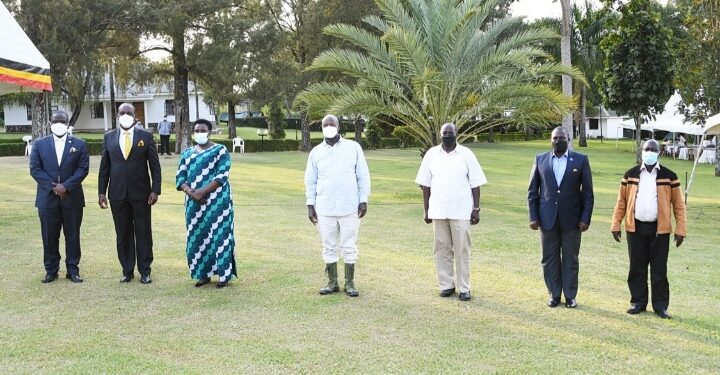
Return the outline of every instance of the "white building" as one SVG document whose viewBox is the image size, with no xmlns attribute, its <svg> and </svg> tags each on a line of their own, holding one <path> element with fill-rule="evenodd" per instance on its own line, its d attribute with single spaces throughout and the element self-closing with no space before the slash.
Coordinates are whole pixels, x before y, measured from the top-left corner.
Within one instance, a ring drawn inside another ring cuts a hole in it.
<svg viewBox="0 0 720 375">
<path fill-rule="evenodd" d="M 586 120 L 585 124 L 586 128 L 586 134 L 588 138 L 595 138 L 602 137 L 605 139 L 614 139 L 627 138 L 624 135 L 624 128 L 622 123 L 625 117 L 620 116 L 614 111 L 605 109 L 604 107 L 600 107 L 600 111 L 595 110 L 595 113 L 590 113 L 586 116 Z"/>
<path fill-rule="evenodd" d="M 136 116 L 145 127 L 153 127 L 167 115 L 168 121 L 174 122 L 174 97 L 171 84 L 157 86 L 133 86 L 123 90 L 116 90 L 115 96 L 116 106 L 128 102 L 135 106 Z M 112 129 L 110 107 L 109 85 L 105 84 L 103 88 L 103 92 L 97 95 L 88 95 L 75 124 L 75 131 L 96 132 L 102 132 Z M 195 93 L 193 83 L 189 81 L 189 103 L 190 121 L 202 118 L 215 122 L 214 110 L 203 101 L 204 96 L 202 92 Z M 6 131 L 17 125 L 31 125 L 31 111 L 29 106 L 16 105 L 5 105 L 4 112 Z M 72 116 L 72 109 L 67 102 L 52 103 L 51 110 L 62 110 Z"/>
</svg>

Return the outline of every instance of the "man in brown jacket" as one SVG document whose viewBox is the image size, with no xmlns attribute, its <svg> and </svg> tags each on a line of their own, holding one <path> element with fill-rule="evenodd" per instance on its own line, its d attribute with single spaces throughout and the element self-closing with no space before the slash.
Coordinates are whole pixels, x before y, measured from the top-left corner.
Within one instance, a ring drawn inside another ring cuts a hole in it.
<svg viewBox="0 0 720 375">
<path fill-rule="evenodd" d="M 682 192 L 676 173 L 658 164 L 659 144 L 653 139 L 644 142 L 642 154 L 642 163 L 628 170 L 622 180 L 613 214 L 611 230 L 614 239 L 619 242 L 621 238 L 621 220 L 625 218 L 630 265 L 628 283 L 631 295 L 631 304 L 627 314 L 637 314 L 645 311 L 648 301 L 648 287 L 647 282 L 648 264 L 650 268 L 652 289 L 652 308 L 658 316 L 665 319 L 672 318 L 667 312 L 669 301 L 669 285 L 667 277 L 667 262 L 669 250 L 669 237 L 672 230 L 671 211 L 675 218 L 676 225 L 674 239 L 677 248 L 681 245 L 686 235 L 686 215 Z"/>
</svg>

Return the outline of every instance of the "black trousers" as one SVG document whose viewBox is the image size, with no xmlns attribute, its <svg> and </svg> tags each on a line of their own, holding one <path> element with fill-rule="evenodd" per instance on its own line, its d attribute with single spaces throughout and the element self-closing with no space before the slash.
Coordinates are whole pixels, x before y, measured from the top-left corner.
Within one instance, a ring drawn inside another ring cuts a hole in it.
<svg viewBox="0 0 720 375">
<path fill-rule="evenodd" d="M 123 275 L 129 276 L 133 274 L 136 262 L 138 270 L 141 275 L 149 275 L 151 271 L 151 264 L 153 260 L 152 242 L 151 213 L 151 206 L 145 201 L 124 201 L 110 201 L 111 209 L 115 226 L 118 258 L 122 267 Z"/>
<path fill-rule="evenodd" d="M 170 136 L 171 135 L 160 135 L 160 152 L 159 152 L 161 155 L 167 153 L 169 156 L 171 153 L 169 144 Z"/>
<path fill-rule="evenodd" d="M 548 292 L 552 298 L 560 298 L 563 293 L 566 299 L 572 299 L 576 298 L 578 287 L 579 263 L 579 251 L 581 240 L 581 233 L 578 229 L 567 231 L 562 231 L 557 223 L 551 230 L 547 231 L 541 229 L 542 263 L 544 278 Z"/>
<path fill-rule="evenodd" d="M 41 232 L 43 243 L 44 256 L 43 254 L 45 271 L 49 274 L 57 274 L 59 270 L 59 265 L 61 258 L 59 250 L 59 241 L 61 228 L 65 238 L 66 262 L 66 269 L 68 274 L 75 275 L 79 273 L 78 265 L 81 257 L 80 238 L 80 231 L 83 215 L 83 208 L 64 208 L 59 206 L 54 208 L 44 208 L 38 209 L 41 226 Z"/>
<path fill-rule="evenodd" d="M 669 251 L 669 234 L 657 234 L 657 222 L 648 223 L 635 220 L 635 233 L 627 232 L 628 249 L 630 264 L 627 282 L 631 293 L 631 303 L 645 307 L 648 302 L 648 264 L 650 268 L 650 273 L 652 289 L 652 306 L 655 311 L 666 310 L 669 305 L 669 283 L 667 277 L 667 262 Z"/>
</svg>

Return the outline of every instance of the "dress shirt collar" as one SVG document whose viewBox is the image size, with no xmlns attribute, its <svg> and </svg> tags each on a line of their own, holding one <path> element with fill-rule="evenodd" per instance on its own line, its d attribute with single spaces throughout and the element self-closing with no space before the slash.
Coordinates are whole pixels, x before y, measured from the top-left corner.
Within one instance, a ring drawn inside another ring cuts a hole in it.
<svg viewBox="0 0 720 375">
<path fill-rule="evenodd" d="M 557 157 L 554 151 L 555 150 L 551 151 L 552 158 L 560 159 L 564 157 L 567 158 L 569 158 L 569 150 L 570 149 L 566 150 L 564 154 L 559 157 Z"/>
<path fill-rule="evenodd" d="M 647 171 L 646 165 L 645 163 L 641 163 L 640 171 L 645 171 L 649 173 L 651 173 L 656 170 L 658 170 L 660 169 L 659 162 L 656 162 L 654 166 L 651 171 Z"/>
<path fill-rule="evenodd" d="M 58 136 L 53 135 L 53 138 L 54 142 L 59 143 L 57 142 L 62 142 L 64 143 L 67 139 L 67 133 L 61 137 L 56 137 Z"/>
<path fill-rule="evenodd" d="M 339 145 L 343 138 L 341 135 L 338 140 L 332 145 L 328 144 L 325 138 L 323 138 L 323 144 L 327 147 L 333 147 L 337 145 Z"/>
</svg>

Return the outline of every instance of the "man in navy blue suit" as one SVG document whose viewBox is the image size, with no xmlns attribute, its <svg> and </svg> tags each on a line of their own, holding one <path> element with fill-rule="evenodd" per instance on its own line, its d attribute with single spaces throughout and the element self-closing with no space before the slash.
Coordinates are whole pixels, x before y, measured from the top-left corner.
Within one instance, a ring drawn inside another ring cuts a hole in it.
<svg viewBox="0 0 720 375">
<path fill-rule="evenodd" d="M 134 270 L 136 265 L 141 276 L 140 281 L 143 285 L 153 282 L 150 275 L 153 258 L 152 246 L 151 207 L 157 202 L 161 184 L 161 171 L 157 149 L 151 133 L 136 127 L 135 107 L 129 103 L 122 103 L 118 109 L 118 118 L 119 128 L 108 132 L 104 135 L 102 156 L 100 164 L 98 181 L 99 207 L 106 209 L 109 202 L 115 226 L 117 251 L 123 274 L 119 282 L 126 283 L 134 279 Z"/>
<path fill-rule="evenodd" d="M 551 134 L 551 142 L 553 150 L 536 156 L 531 173 L 528 195 L 530 228 L 534 230 L 541 229 L 542 262 L 544 277 L 549 296 L 548 307 L 557 307 L 560 303 L 561 294 L 565 295 L 567 308 L 577 308 L 576 298 L 578 287 L 579 259 L 578 261 L 581 233 L 589 228 L 594 202 L 591 171 L 588 159 L 585 155 L 568 150 L 568 133 L 563 127 L 556 127 Z"/>
<path fill-rule="evenodd" d="M 61 257 L 59 251 L 59 241 L 61 228 L 64 234 L 66 253 L 66 278 L 76 283 L 82 282 L 78 267 L 81 256 L 80 239 L 80 230 L 85 202 L 81 183 L 89 173 L 89 156 L 86 143 L 80 139 L 68 134 L 68 117 L 65 112 L 59 111 L 51 115 L 51 135 L 36 140 L 33 144 L 30 160 L 30 172 L 37 184 L 37 189 L 35 205 L 38 209 L 44 250 L 44 263 L 46 274 L 41 283 L 48 283 L 57 279 Z"/>
</svg>

